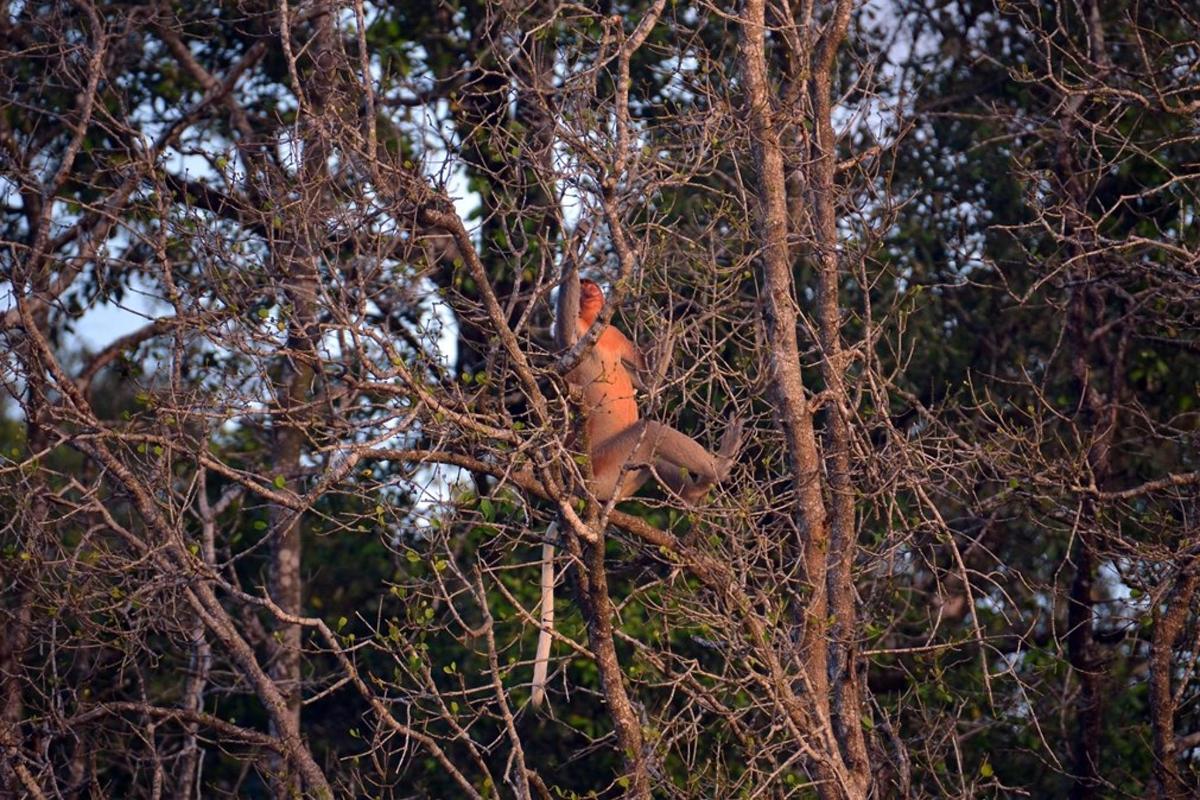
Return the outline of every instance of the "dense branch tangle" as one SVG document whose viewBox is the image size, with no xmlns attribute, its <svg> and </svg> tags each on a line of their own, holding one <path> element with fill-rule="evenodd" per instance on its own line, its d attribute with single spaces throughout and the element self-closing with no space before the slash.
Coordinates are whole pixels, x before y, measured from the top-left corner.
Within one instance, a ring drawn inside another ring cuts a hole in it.
<svg viewBox="0 0 1200 800">
<path fill-rule="evenodd" d="M 6 5 L 0 17 L 0 260 L 6 402 L 0 436 L 1 791 L 35 796 L 355 796 L 970 797 L 1122 791 L 1186 797 L 1195 784 L 1196 418 L 1195 125 L 1192 16 L 1078 5 L 900 2 L 886 20 L 846 2 L 753 2 L 738 9 L 651 0 L 602 17 L 575 3 L 108 5 L 87 1 Z M 590 276 L 586 314 L 550 310 L 557 285 Z M 529 675 L 544 654 L 546 703 L 532 709 Z M 537 579 L 563 567 L 557 606 Z M 730 468 L 738 418 L 747 444 Z"/>
<path fill-rule="evenodd" d="M 299 615 L 307 560 L 299 542 L 304 529 L 339 533 L 377 521 L 384 542 L 410 556 L 422 548 L 422 538 L 390 533 L 415 513 L 374 494 L 423 463 L 456 463 L 542 496 L 570 519 L 573 506 L 564 484 L 577 470 L 568 441 L 564 398 L 545 395 L 547 362 L 535 354 L 548 342 L 529 327 L 552 277 L 537 258 L 533 282 L 496 280 L 475 238 L 446 195 L 399 155 L 377 150 L 374 118 L 363 141 L 353 118 L 355 73 L 333 31 L 334 5 L 320 4 L 248 21 L 244 33 L 281 43 L 282 60 L 265 69 L 296 101 L 295 125 L 274 119 L 237 90 L 239 80 L 269 50 L 258 40 L 227 74 L 197 55 L 192 21 L 157 16 L 147 50 L 199 84 L 204 99 L 158 147 L 198 150 L 210 165 L 203 179 L 158 166 L 146 173 L 157 191 L 147 196 L 108 186 L 104 172 L 83 175 L 108 202 L 80 210 L 80 231 L 126 212 L 154 223 L 131 230 L 119 257 L 106 262 L 104 248 L 82 256 L 75 273 L 101 275 L 101 269 L 141 270 L 175 309 L 170 324 L 155 321 L 83 366 L 78 386 L 45 335 L 45 314 L 76 288 L 70 279 L 51 281 L 41 253 L 49 210 L 30 218 L 31 255 L 20 262 L 17 308 L 6 316 L 6 336 L 28 344 L 23 375 L 42 375 L 59 392 L 50 405 L 26 402 L 25 411 L 54 434 L 4 474 L 21 484 L 28 469 L 51 484 L 66 481 L 51 501 L 102 538 L 111 598 L 144 597 L 172 608 L 181 597 L 191 605 L 163 625 L 196 675 L 179 714 L 144 697 L 103 706 L 78 696 L 77 725 L 120 714 L 141 716 L 139 732 L 166 748 L 149 757 L 160 783 L 181 758 L 181 788 L 202 777 L 195 756 L 215 693 L 247 693 L 267 709 L 268 735 L 246 727 L 243 742 L 267 745 L 265 758 L 248 760 L 277 793 L 332 791 L 298 731 L 311 714 L 303 706 L 335 699 L 343 685 L 357 689 L 367 717 L 428 751 L 468 795 L 489 782 L 526 795 L 543 780 L 523 759 L 504 690 L 485 706 L 464 694 L 464 719 L 497 711 L 507 723 L 516 766 L 493 765 L 446 704 L 433 711 L 468 755 L 470 779 L 450 761 L 435 739 L 399 721 L 369 682 L 359 680 L 345 640 L 303 634 L 321 627 Z M 603 505 L 648 476 L 658 448 L 677 460 L 657 462 L 661 478 L 693 501 L 727 471 L 731 446 L 721 464 L 690 461 L 701 482 L 678 484 L 678 460 L 689 453 L 642 433 L 673 430 L 656 422 L 644 424 L 599 477 L 614 483 L 630 454 L 641 460 L 621 493 L 601 486 L 582 523 L 588 564 L 579 574 L 594 658 L 603 660 L 610 707 L 625 681 L 613 638 L 614 608 L 605 573 L 604 531 L 610 521 L 637 533 L 660 559 L 686 566 L 724 595 L 735 585 L 726 567 L 675 536 Z M 595 216 L 619 260 L 609 318 L 640 273 L 639 241 L 625 226 L 631 207 L 617 199 L 616 185 L 637 179 L 629 106 L 630 62 L 654 28 L 661 2 L 626 36 L 619 20 L 604 21 L 616 51 L 601 43 L 595 74 L 616 58 L 618 157 L 596 168 Z M 442 365 L 418 294 L 440 284 L 458 317 L 463 340 L 479 344 L 467 376 L 494 379 L 497 392 L 466 389 Z M 439 607 L 458 620 L 456 578 L 477 589 L 485 612 L 498 564 L 469 581 L 456 560 L 432 559 L 446 596 L 425 604 L 390 604 L 407 615 Z M 134 412 L 111 420 L 101 394 L 137 377 L 111 368 L 152 353 L 163 360 L 164 373 L 139 381 Z M 94 46 L 79 111 L 59 172 L 67 175 L 103 86 L 100 45 Z M 93 545 L 45 541 L 46 531 L 18 516 L 31 550 L 45 555 L 47 569 L 74 570 Z M 637 791 L 649 793 L 651 755 L 643 752 L 637 709 L 627 700 L 618 726 L 629 739 L 623 753 Z M 435 689 L 428 652 L 381 639 L 368 647 L 381 659 L 401 659 L 418 685 Z M 59 444 L 86 456 L 92 474 L 37 469 Z M 143 162 L 136 125 L 106 113 L 99 127 Z M 138 588 L 121 563 L 126 551 L 156 577 Z M 404 759 L 407 746 L 378 748 L 380 776 Z M 54 781 L 54 764 L 50 764 L 14 768 L 21 779 Z M 27 198 L 60 192 L 60 176 L 41 186 L 29 167 Z M 522 226 L 525 214 L 562 218 L 562 211 L 498 205 Z M 500 442 L 533 468 L 511 473 L 500 467 Z M 492 45 L 512 48 L 508 27 L 526 20 L 497 19 Z M 555 253 L 558 224 L 540 229 L 539 252 Z M 396 438 L 438 445 L 417 453 L 384 445 Z M 492 652 L 491 679 L 503 689 L 509 670 Z M 367 177 L 390 184 L 383 206 L 363 181 Z M 88 771 L 82 738 L 66 772 Z M 571 242 L 583 257 L 603 252 L 603 242 Z M 24 753 L 19 730 L 6 731 L 5 747 Z M 505 534 L 486 546 L 502 552 L 521 538 Z M 330 657 L 330 668 L 310 678 L 303 667 Z M 105 508 L 112 493 L 132 499 L 112 514 Z M 560 175 L 537 175 L 552 199 Z M 530 245 L 507 227 L 517 258 Z M 261 456 L 237 443 L 240 436 L 263 443 Z M 16 149 L 55 144 L 9 138 Z M 185 744 L 177 748 L 169 725 L 180 725 Z M 718 315 L 691 314 L 693 329 Z M 119 614 L 136 619 L 142 601 Z M 757 617 L 746 597 L 741 611 Z M 518 436 L 514 417 L 528 423 Z M 251 615 L 241 630 L 233 618 Z M 534 92 L 522 101 L 546 102 Z"/>
</svg>

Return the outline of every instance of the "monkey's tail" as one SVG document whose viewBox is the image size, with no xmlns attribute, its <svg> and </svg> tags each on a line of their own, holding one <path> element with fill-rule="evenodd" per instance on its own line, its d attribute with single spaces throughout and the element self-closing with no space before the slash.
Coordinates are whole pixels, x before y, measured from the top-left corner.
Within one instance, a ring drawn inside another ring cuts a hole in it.
<svg viewBox="0 0 1200 800">
<path fill-rule="evenodd" d="M 547 529 L 542 551 L 541 577 L 540 628 L 536 649 L 531 688 L 531 701 L 534 707 L 539 707 L 544 702 L 554 619 L 554 586 L 555 582 L 554 563 L 555 548 L 554 539 L 557 534 L 557 522 L 553 522 Z"/>
</svg>

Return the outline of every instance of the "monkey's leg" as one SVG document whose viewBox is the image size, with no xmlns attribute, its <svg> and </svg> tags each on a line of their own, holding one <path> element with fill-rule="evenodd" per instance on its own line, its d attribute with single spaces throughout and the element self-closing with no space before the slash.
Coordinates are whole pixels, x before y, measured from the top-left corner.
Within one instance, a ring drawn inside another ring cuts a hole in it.
<svg viewBox="0 0 1200 800">
<path fill-rule="evenodd" d="M 616 488 L 615 483 L 622 467 L 652 466 L 656 475 L 670 489 L 690 502 L 699 498 L 713 485 L 726 477 L 741 439 L 741 422 L 733 422 L 723 438 L 721 452 L 716 457 L 689 437 L 670 427 L 654 421 L 640 421 L 600 445 L 596 450 L 593 466 L 598 488 L 608 497 Z M 619 495 L 624 498 L 636 491 L 649 477 L 645 469 L 629 469 L 622 481 Z"/>
</svg>

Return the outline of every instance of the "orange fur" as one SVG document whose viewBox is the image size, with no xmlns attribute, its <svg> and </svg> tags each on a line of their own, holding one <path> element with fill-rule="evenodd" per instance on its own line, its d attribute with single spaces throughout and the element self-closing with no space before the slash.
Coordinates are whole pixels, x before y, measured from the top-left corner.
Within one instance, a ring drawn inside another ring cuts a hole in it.
<svg viewBox="0 0 1200 800">
<path fill-rule="evenodd" d="M 633 382 L 624 362 L 641 363 L 633 344 L 615 327 L 607 325 L 601 333 L 593 349 L 591 357 L 586 359 L 568 376 L 568 380 L 581 388 L 588 422 L 587 429 L 589 440 L 593 447 L 630 428 L 639 418 Z M 603 293 L 595 283 L 585 280 L 581 284 L 580 314 L 576 324 L 579 337 L 584 336 L 605 303 Z"/>
</svg>

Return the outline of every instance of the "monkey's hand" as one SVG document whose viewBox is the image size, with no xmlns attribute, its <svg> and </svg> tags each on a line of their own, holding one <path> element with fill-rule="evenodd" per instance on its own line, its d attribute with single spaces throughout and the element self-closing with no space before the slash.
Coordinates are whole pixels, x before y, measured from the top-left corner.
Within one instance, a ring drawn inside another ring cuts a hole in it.
<svg viewBox="0 0 1200 800">
<path fill-rule="evenodd" d="M 635 387 L 643 393 L 649 393 L 658 389 L 664 382 L 666 372 L 670 364 L 674 343 L 674 333 L 669 327 L 664 337 L 657 341 L 650 355 L 647 363 L 639 357 L 638 369 L 630 371 Z"/>
</svg>

